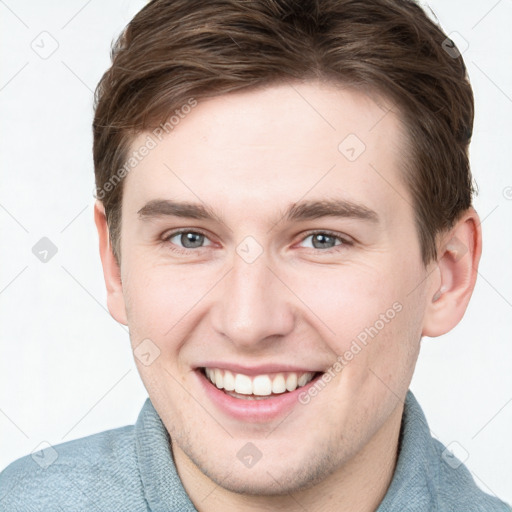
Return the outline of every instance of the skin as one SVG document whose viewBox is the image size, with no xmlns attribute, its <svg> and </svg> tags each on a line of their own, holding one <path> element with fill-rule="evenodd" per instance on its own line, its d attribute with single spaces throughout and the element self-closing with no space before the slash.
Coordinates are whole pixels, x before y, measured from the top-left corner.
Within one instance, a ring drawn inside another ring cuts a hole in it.
<svg viewBox="0 0 512 512">
<path fill-rule="evenodd" d="M 381 503 L 393 476 L 403 404 L 413 373 L 422 336 L 438 336 L 452 329 L 462 318 L 474 287 L 481 248 L 480 222 L 471 207 L 449 232 L 440 235 L 438 260 L 423 266 L 411 198 L 399 172 L 405 138 L 400 119 L 365 94 L 326 83 L 305 82 L 225 95 L 202 102 L 127 175 L 123 187 L 120 268 L 113 256 L 102 203 L 96 202 L 95 213 L 110 312 L 117 321 L 129 326 L 132 349 L 149 337 L 161 353 L 148 367 L 135 360 L 154 407 L 171 435 L 173 456 L 185 488 L 199 511 L 263 510 L 372 511 Z M 301 368 L 328 369 L 363 329 L 373 325 L 397 300 L 402 308 L 308 405 L 297 404 L 286 418 L 260 423 L 236 420 L 216 408 L 199 384 L 194 368 L 200 361 L 228 361 L 250 366 L 271 363 L 292 364 Z M 327 217 L 291 223 L 281 218 L 285 208 L 301 199 L 343 198 L 376 211 L 379 221 Z M 136 213 L 154 198 L 198 202 L 213 208 L 223 222 L 162 216 L 144 220 Z M 182 227 L 206 233 L 202 248 L 186 248 L 180 236 L 164 241 L 165 236 Z M 364 152 L 352 163 L 338 149 L 339 143 L 352 132 L 367 146 Z M 329 230 L 353 243 L 326 247 L 314 244 L 308 230 Z M 249 264 L 235 250 L 246 236 L 253 236 L 264 252 Z M 249 441 L 261 451 L 262 459 L 249 469 L 235 455 Z M 147 132 L 132 142 L 135 149 L 146 141 Z"/>
</svg>

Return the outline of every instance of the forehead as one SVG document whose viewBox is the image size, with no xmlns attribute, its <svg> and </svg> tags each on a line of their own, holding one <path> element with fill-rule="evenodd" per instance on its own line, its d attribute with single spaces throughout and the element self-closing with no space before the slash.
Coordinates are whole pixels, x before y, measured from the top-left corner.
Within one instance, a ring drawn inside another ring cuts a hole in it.
<svg viewBox="0 0 512 512">
<path fill-rule="evenodd" d="M 252 216 L 256 210 L 263 216 L 262 206 L 278 208 L 302 198 L 338 197 L 378 208 L 386 215 L 386 209 L 395 208 L 398 199 L 407 195 L 400 176 L 404 147 L 403 127 L 398 116 L 390 109 L 391 104 L 382 98 L 331 84 L 310 82 L 277 85 L 255 90 L 233 93 L 198 102 L 194 108 L 185 110 L 167 126 L 168 133 L 161 127 L 138 136 L 131 145 L 131 152 L 138 151 L 143 145 L 152 146 L 126 176 L 123 202 L 133 211 L 152 199 L 172 197 L 195 202 L 201 201 L 213 206 L 239 205 L 243 208 L 237 214 Z"/>
</svg>

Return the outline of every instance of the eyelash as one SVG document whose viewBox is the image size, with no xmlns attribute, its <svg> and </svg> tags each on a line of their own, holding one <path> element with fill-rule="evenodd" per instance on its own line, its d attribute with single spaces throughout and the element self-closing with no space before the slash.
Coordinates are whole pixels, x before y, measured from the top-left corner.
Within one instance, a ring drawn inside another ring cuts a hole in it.
<svg viewBox="0 0 512 512">
<path fill-rule="evenodd" d="M 342 243 L 331 248 L 323 250 L 322 249 L 308 248 L 316 252 L 327 253 L 328 254 L 342 250 L 348 246 L 352 246 L 353 242 L 345 238 L 334 232 L 327 230 L 318 230 L 307 232 L 300 241 L 301 242 L 313 235 L 322 234 L 339 240 Z M 205 247 L 201 247 L 194 249 L 180 248 L 171 243 L 169 240 L 180 234 L 186 233 L 190 233 L 202 235 L 208 238 L 207 234 L 199 230 L 183 229 L 172 232 L 164 237 L 163 236 L 162 242 L 171 244 L 169 246 L 171 251 L 181 254 L 186 254 L 192 251 L 207 248 Z"/>
</svg>

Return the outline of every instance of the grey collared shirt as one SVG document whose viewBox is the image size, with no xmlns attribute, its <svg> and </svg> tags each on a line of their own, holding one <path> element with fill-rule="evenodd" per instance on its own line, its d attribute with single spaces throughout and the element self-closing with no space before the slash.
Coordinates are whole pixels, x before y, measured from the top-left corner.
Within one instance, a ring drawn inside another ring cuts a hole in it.
<svg viewBox="0 0 512 512">
<path fill-rule="evenodd" d="M 169 435 L 148 397 L 135 424 L 49 447 L 40 452 L 20 458 L 9 465 L 0 475 L 0 511 L 11 512 L 93 511 L 98 512 L 192 512 L 196 511 L 179 478 L 170 449 Z M 423 411 L 409 389 L 406 398 L 400 433 L 397 465 L 389 489 L 376 512 L 401 512 L 406 511 L 423 512 L 511 512 L 512 508 L 498 498 L 488 495 L 478 488 L 467 468 L 448 451 L 444 445 L 431 436 Z"/>
</svg>

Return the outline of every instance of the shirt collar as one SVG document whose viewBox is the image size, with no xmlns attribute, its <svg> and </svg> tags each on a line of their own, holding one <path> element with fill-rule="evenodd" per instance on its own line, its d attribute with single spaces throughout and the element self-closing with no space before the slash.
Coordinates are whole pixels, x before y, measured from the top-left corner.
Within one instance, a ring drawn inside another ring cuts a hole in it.
<svg viewBox="0 0 512 512">
<path fill-rule="evenodd" d="M 151 512 L 168 512 L 178 510 L 182 512 L 197 512 L 186 492 L 177 473 L 172 454 L 169 434 L 149 398 L 147 398 L 140 413 L 135 426 L 136 447 L 139 469 L 146 500 Z"/>
<path fill-rule="evenodd" d="M 409 389 L 405 399 L 398 445 L 398 456 L 394 474 L 387 492 L 376 512 L 387 512 L 399 510 L 409 510 L 413 509 L 418 512 L 429 512 L 437 509 L 436 492 L 434 486 L 438 472 L 438 458 L 433 446 L 430 430 L 425 416 L 418 402 Z"/>
<path fill-rule="evenodd" d="M 424 413 L 412 392 L 408 390 L 405 401 L 399 437 L 397 464 L 391 483 L 385 496 L 376 512 L 387 512 L 399 510 L 409 510 L 411 505 L 411 497 L 414 497 L 414 511 L 430 511 L 436 509 L 435 494 L 431 484 L 435 481 L 437 456 L 433 452 L 430 432 Z M 135 427 L 136 435 L 136 448 L 140 474 L 147 502 L 152 512 L 165 512 L 176 510 L 183 512 L 197 512 L 182 484 L 177 472 L 172 455 L 169 434 L 148 397 L 137 419 Z"/>
</svg>

